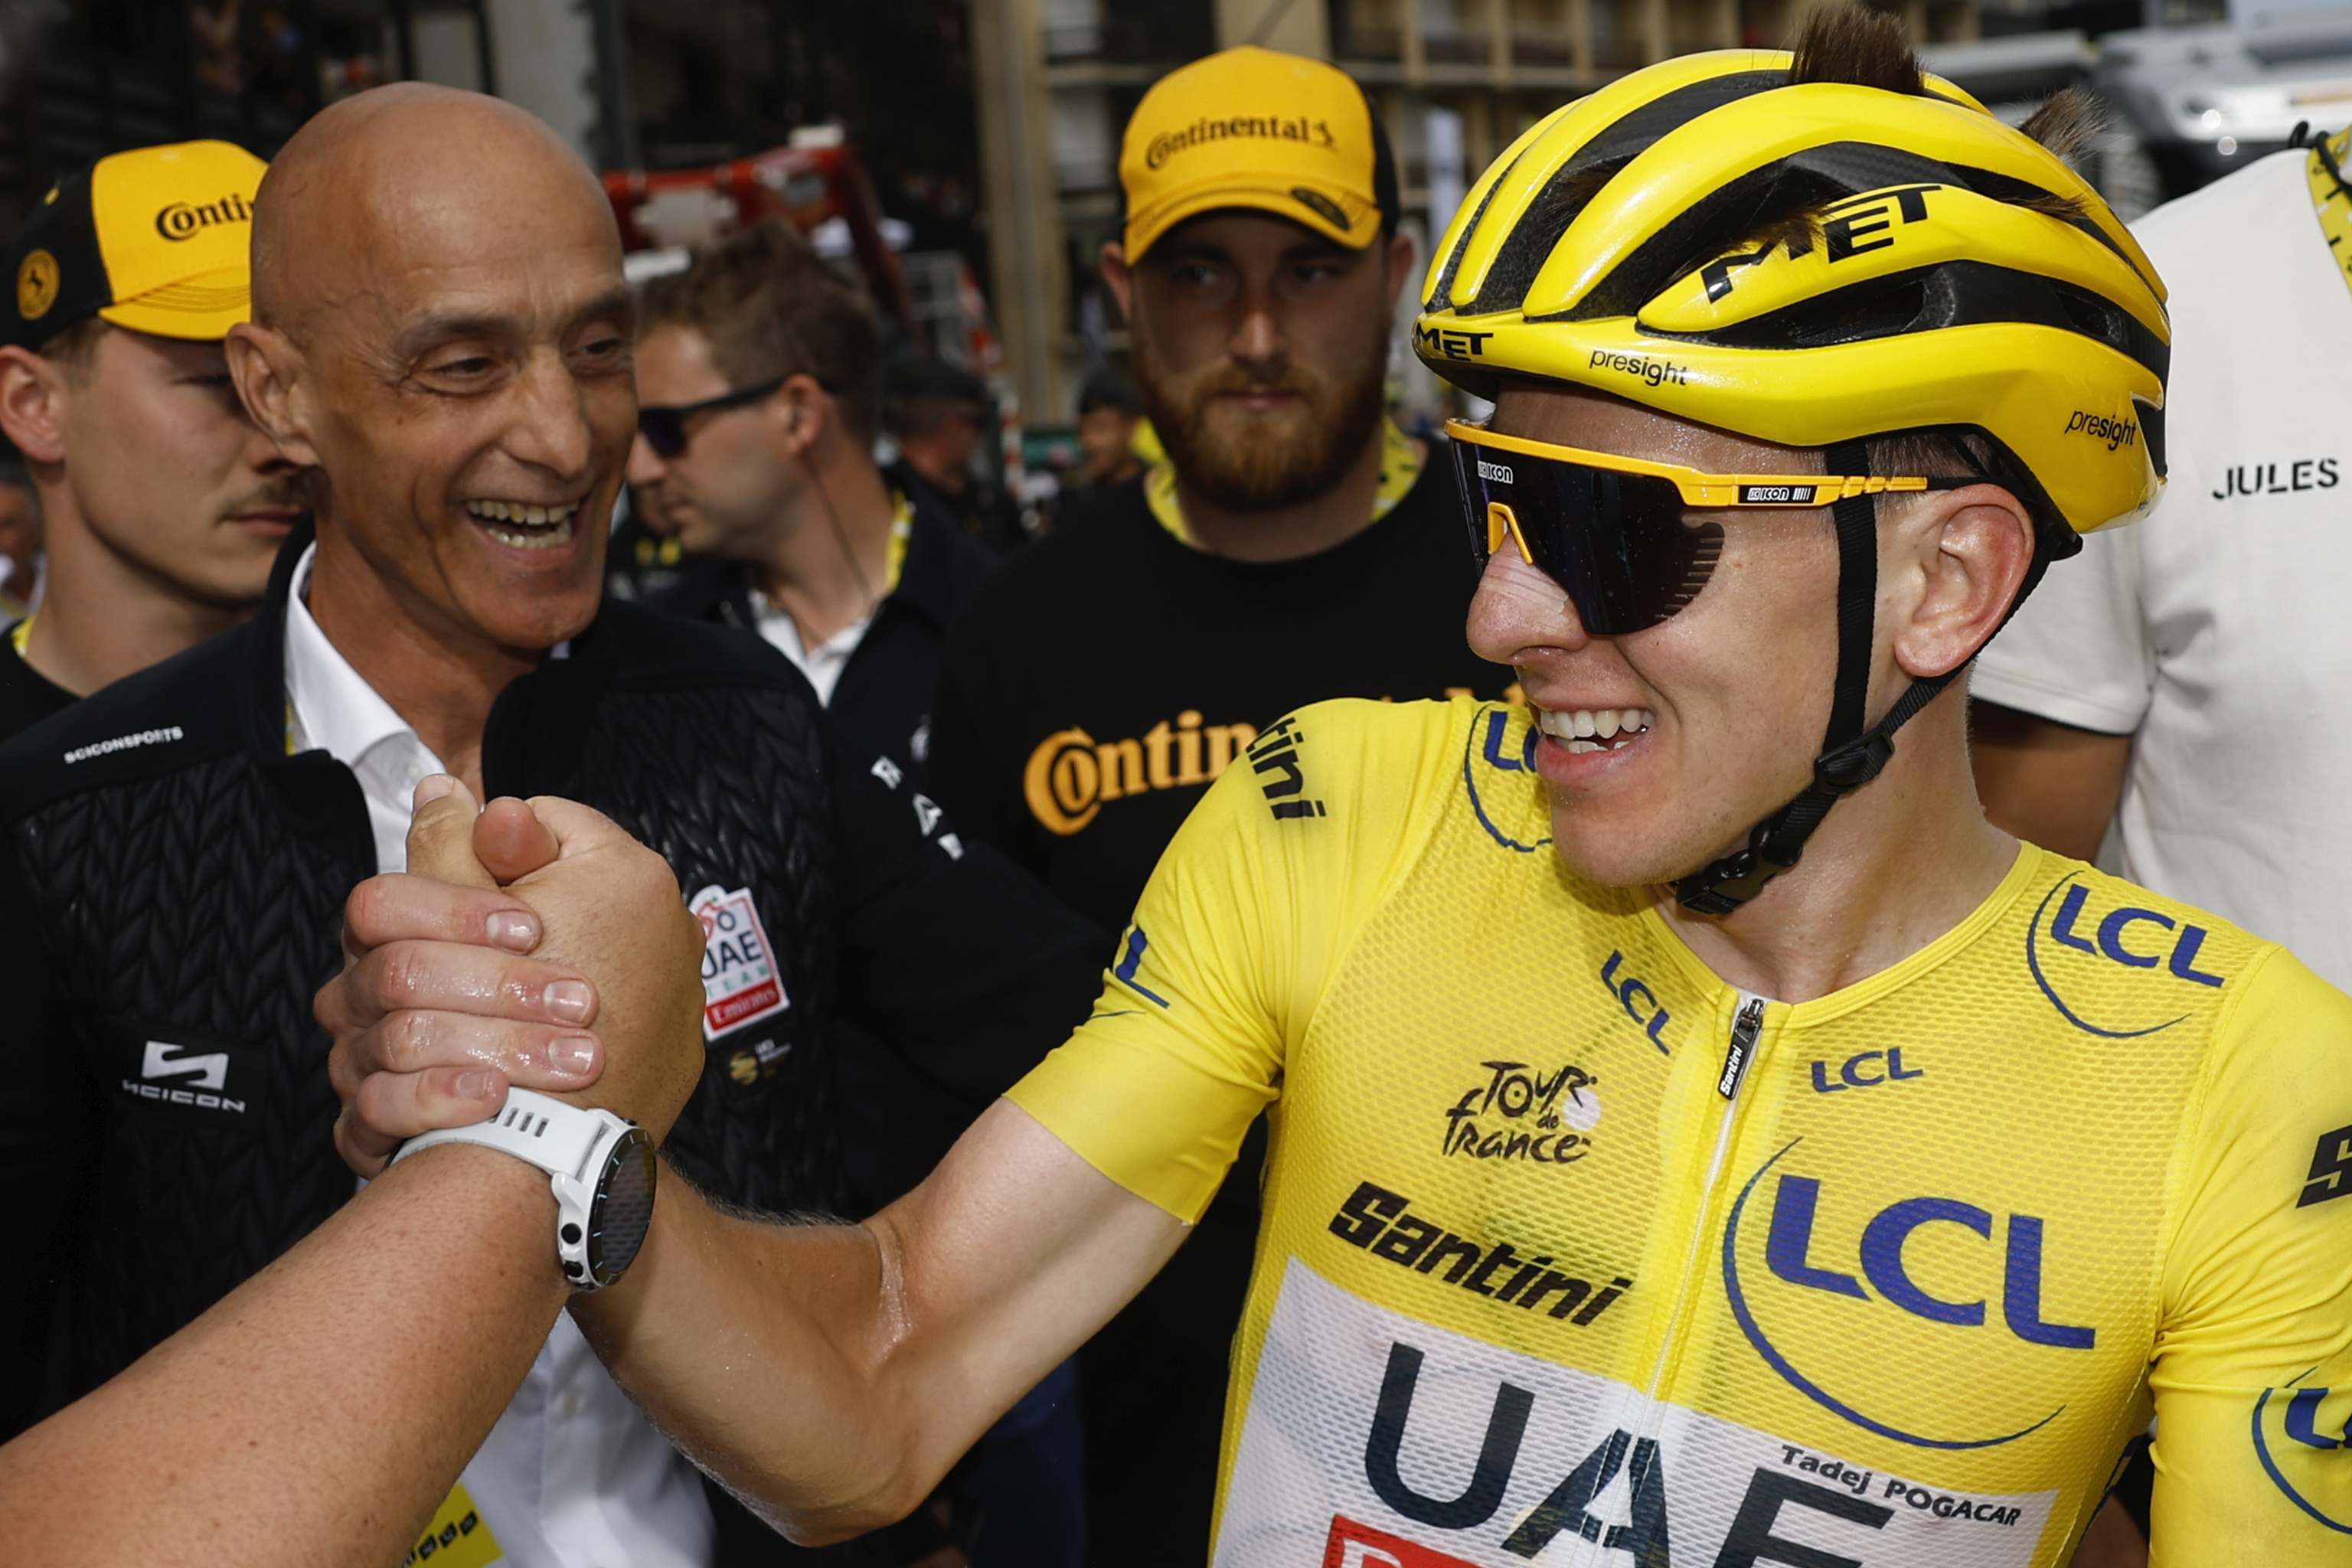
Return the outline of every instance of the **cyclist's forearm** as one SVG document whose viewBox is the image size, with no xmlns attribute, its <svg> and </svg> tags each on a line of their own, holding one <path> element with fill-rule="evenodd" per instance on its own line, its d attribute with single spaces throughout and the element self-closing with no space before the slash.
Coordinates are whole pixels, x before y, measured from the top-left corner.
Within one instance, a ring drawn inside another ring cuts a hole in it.
<svg viewBox="0 0 2352 1568">
<path fill-rule="evenodd" d="M 544 1176 L 499 1153 L 471 1149 L 432 1152 L 389 1173 L 295 1248 L 101 1388 L 0 1449 L 0 1512 L 44 1559 L 109 1568 L 233 1561 L 260 1568 L 401 1560 L 521 1382 L 565 1297 L 551 1240 L 555 1209 Z"/>
<path fill-rule="evenodd" d="M 653 1228 L 628 1278 L 575 1306 L 580 1323 L 619 1381 L 679 1446 L 803 1543 L 823 1543 L 899 1519 L 928 1494 L 930 1479 L 919 1473 L 912 1424 L 899 1419 L 893 1354 L 907 1338 L 895 1271 L 885 1265 L 885 1237 L 871 1226 L 766 1223 L 720 1214 L 675 1179 L 665 1185 Z M 935 1396 L 928 1413 L 935 1422 L 947 1414 Z"/>
<path fill-rule="evenodd" d="M 927 1183 L 864 1226 L 761 1225 L 719 1215 L 675 1183 L 665 1188 L 653 1233 L 627 1280 L 579 1304 L 580 1320 L 619 1379 L 682 1447 L 803 1542 L 837 1540 L 904 1516 L 1003 1411 L 1084 1342 L 1163 1264 L 1184 1235 L 1178 1222 L 1104 1178 L 1019 1108 L 1002 1100 L 975 1125 Z"/>
</svg>

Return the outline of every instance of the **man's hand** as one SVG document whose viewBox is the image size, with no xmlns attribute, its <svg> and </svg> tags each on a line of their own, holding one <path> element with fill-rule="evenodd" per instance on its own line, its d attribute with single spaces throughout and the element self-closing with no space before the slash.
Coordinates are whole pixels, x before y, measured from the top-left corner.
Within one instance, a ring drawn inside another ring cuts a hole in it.
<svg viewBox="0 0 2352 1568">
<path fill-rule="evenodd" d="M 374 1175 L 401 1140 L 433 1128 L 470 1124 L 494 1112 L 515 1085 L 620 1111 L 663 1137 L 701 1074 L 701 928 L 687 912 L 667 864 L 599 814 L 562 799 L 498 800 L 480 812 L 462 784 L 439 777 L 422 784 L 409 841 L 410 875 L 373 879 L 354 890 L 346 910 L 344 971 L 319 993 L 315 1013 L 335 1040 L 330 1072 L 345 1108 L 335 1131 L 339 1151 L 359 1174 Z"/>
</svg>

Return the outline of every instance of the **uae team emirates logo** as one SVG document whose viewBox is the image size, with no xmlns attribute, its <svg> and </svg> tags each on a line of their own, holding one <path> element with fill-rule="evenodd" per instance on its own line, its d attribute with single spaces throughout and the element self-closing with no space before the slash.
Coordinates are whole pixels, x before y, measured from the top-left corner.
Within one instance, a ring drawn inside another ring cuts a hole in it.
<svg viewBox="0 0 2352 1568">
<path fill-rule="evenodd" d="M 715 884 L 699 890 L 688 902 L 689 910 L 704 928 L 706 942 L 701 973 L 707 995 L 703 1028 L 707 1040 L 784 1013 L 791 1005 L 749 888 L 729 891 Z"/>
</svg>

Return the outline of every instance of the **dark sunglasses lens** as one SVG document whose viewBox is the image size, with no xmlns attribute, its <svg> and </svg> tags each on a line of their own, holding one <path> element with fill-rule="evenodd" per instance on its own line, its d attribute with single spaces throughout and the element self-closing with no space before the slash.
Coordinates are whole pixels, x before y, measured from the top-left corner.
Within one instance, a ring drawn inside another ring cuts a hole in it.
<svg viewBox="0 0 2352 1568">
<path fill-rule="evenodd" d="M 1508 507 L 1535 564 L 1566 590 L 1588 632 L 1601 636 L 1620 636 L 1655 626 L 1689 604 L 1707 582 L 1721 550 L 1722 530 L 1716 521 L 1686 521 L 1680 493 L 1672 481 L 1456 442 L 1454 452 L 1471 529 L 1474 552 L 1482 567 L 1488 556 L 1490 506 Z"/>
<path fill-rule="evenodd" d="M 676 410 L 668 408 L 646 408 L 640 410 L 638 419 L 640 432 L 656 455 L 666 458 L 676 458 L 683 452 L 686 444 L 681 421 Z"/>
</svg>

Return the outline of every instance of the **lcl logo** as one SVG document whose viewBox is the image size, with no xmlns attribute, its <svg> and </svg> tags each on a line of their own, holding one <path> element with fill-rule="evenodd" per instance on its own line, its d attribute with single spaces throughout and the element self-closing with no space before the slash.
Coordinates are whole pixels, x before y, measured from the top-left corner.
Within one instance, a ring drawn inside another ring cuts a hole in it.
<svg viewBox="0 0 2352 1568">
<path fill-rule="evenodd" d="M 1989 1297 L 1952 1301 L 1931 1294 L 1910 1277 L 1905 1250 L 1916 1232 L 1935 1223 L 1959 1226 L 1991 1244 L 2000 1232 L 2000 1322 L 2008 1334 L 2023 1342 L 2060 1350 L 2088 1351 L 2097 1342 L 2095 1328 L 2049 1321 L 2042 1310 L 2046 1226 L 2040 1217 L 2013 1214 L 1998 1218 L 1988 1209 L 1943 1196 L 1912 1196 L 1885 1205 L 1866 1223 L 1860 1238 L 1857 1273 L 1846 1270 L 1843 1258 L 1815 1258 L 1815 1233 L 1823 1184 L 1818 1179 L 1783 1172 L 1772 1190 L 1763 1252 L 1769 1275 L 1790 1286 L 1866 1301 L 1882 1300 L 1927 1321 L 1955 1328 L 1984 1329 L 1988 1322 Z M 1917 1435 L 1864 1413 L 1834 1396 L 1795 1363 L 1764 1330 L 1753 1310 L 1738 1256 L 1742 1226 L 1765 1178 L 1796 1145 L 1794 1141 L 1766 1163 L 1743 1187 L 1725 1231 L 1722 1265 L 1728 1303 L 1746 1337 L 1778 1374 L 1825 1408 L 1864 1429 L 1904 1443 L 1947 1449 L 1990 1447 L 2015 1440 L 2043 1426 L 2056 1412 L 2006 1436 L 1955 1439 Z"/>
<path fill-rule="evenodd" d="M 2063 954 L 2043 945 L 2044 941 L 2128 971 L 2161 971 L 2173 980 L 2201 987 L 2221 987 L 2226 978 L 2197 967 L 2210 931 L 2197 924 L 2179 922 L 2160 911 L 2126 904 L 2094 915 L 2088 909 L 2091 889 L 2074 873 L 2046 893 L 2025 938 L 2027 963 L 2036 984 L 2063 1018 L 2084 1032 L 2108 1038 L 2131 1038 L 2158 1032 L 2183 1020 L 2185 1014 L 2142 1026 L 2111 1026 L 2090 1018 L 2053 981 L 2053 971 Z"/>
</svg>

